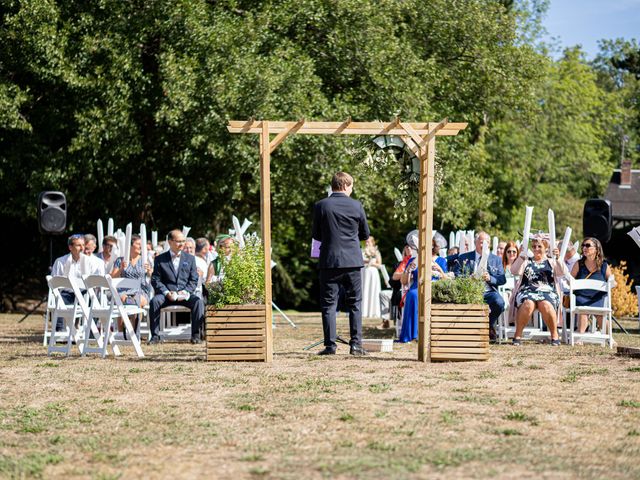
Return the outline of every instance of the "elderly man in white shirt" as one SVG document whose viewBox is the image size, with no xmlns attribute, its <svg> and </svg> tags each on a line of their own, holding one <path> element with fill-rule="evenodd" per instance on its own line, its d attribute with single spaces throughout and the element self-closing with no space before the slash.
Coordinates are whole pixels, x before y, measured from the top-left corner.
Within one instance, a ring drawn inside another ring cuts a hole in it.
<svg viewBox="0 0 640 480">
<path fill-rule="evenodd" d="M 92 263 L 92 270 L 97 271 L 99 275 L 105 275 L 105 273 L 108 273 L 105 268 L 105 263 L 101 258 L 94 254 L 96 247 L 97 241 L 95 236 L 91 234 L 84 234 L 84 253 L 89 259 Z"/>
<path fill-rule="evenodd" d="M 208 257 L 210 244 L 207 238 L 202 237 L 195 240 L 195 251 L 196 267 L 199 278 L 197 294 L 199 292 L 200 296 L 202 296 L 202 286 L 206 281 L 206 277 L 209 267 Z"/>
</svg>

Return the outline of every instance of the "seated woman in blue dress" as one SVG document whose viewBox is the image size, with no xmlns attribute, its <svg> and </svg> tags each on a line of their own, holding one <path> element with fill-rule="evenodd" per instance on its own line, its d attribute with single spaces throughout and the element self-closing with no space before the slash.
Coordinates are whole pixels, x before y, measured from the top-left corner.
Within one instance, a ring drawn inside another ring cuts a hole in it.
<svg viewBox="0 0 640 480">
<path fill-rule="evenodd" d="M 150 286 L 147 276 L 151 275 L 152 269 L 148 259 L 142 259 L 142 248 L 141 237 L 138 235 L 132 235 L 131 239 L 130 258 L 126 260 L 121 256 L 115 261 L 113 269 L 111 273 L 111 278 L 127 278 L 140 281 L 138 288 L 118 288 L 121 298 L 122 304 L 129 304 L 144 307 L 149 304 Z M 119 328 L 122 328 L 122 319 L 119 320 Z"/>
<path fill-rule="evenodd" d="M 582 256 L 573 266 L 571 274 L 576 280 L 587 279 L 605 281 L 609 279 L 611 272 L 609 265 L 604 258 L 602 246 L 598 239 L 587 237 L 582 241 Z M 606 292 L 594 290 L 578 290 L 575 295 L 577 306 L 582 306 L 603 307 Z M 588 326 L 588 318 L 586 314 L 578 315 L 578 333 L 584 333 Z M 596 317 L 598 328 L 602 328 L 602 315 Z"/>
<path fill-rule="evenodd" d="M 401 283 L 409 288 L 404 299 L 403 318 L 402 326 L 398 341 L 404 343 L 410 342 L 418 337 L 418 283 L 417 252 L 418 240 L 417 231 L 413 231 L 407 237 L 407 243 L 411 250 L 411 257 L 406 266 L 402 274 Z M 434 240 L 432 243 L 432 280 L 437 280 L 447 275 L 447 267 L 445 258 L 437 256 L 438 247 Z"/>
<path fill-rule="evenodd" d="M 561 294 L 560 281 L 566 273 L 566 267 L 563 261 L 555 260 L 559 253 L 557 248 L 553 248 L 553 258 L 547 258 L 547 250 L 549 246 L 548 238 L 541 234 L 533 237 L 531 247 L 533 254 L 533 258 L 528 258 L 526 248 L 522 249 L 520 255 L 511 266 L 511 274 L 519 276 L 510 301 L 510 317 L 515 316 L 516 329 L 513 339 L 513 345 L 521 345 L 521 339 L 524 328 L 537 308 L 551 335 L 551 344 L 555 346 L 560 344 L 557 325 Z"/>
</svg>

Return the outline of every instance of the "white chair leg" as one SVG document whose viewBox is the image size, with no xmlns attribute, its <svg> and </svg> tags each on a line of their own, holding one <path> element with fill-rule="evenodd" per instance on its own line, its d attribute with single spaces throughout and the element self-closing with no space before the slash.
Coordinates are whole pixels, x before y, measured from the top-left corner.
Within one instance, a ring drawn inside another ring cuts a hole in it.
<svg viewBox="0 0 640 480">
<path fill-rule="evenodd" d="M 68 357 L 70 355 L 72 347 L 72 343 L 75 337 L 76 331 L 75 333 L 75 328 L 74 321 L 72 318 L 71 320 L 67 320 L 69 324 L 68 331 L 67 343 L 65 355 Z"/>
<path fill-rule="evenodd" d="M 112 320 L 110 316 L 108 319 L 101 319 L 100 321 L 102 328 L 102 333 L 103 343 L 100 354 L 103 359 L 108 355 L 108 346 L 112 341 L 112 337 L 113 333 L 111 332 Z"/>
<path fill-rule="evenodd" d="M 52 328 L 53 327 L 50 333 L 49 338 L 48 355 L 50 356 L 53 352 L 55 348 L 55 340 L 56 342 L 55 336 L 55 332 L 57 320 L 58 319 L 56 319 L 52 321 Z"/>
<path fill-rule="evenodd" d="M 575 340 L 574 336 L 575 322 L 575 318 L 576 316 L 574 312 L 571 312 L 570 315 L 570 332 L 569 330 L 570 342 L 571 346 L 574 346 L 574 342 Z"/>
<path fill-rule="evenodd" d="M 48 309 L 45 311 L 44 318 L 44 329 L 43 342 L 43 346 L 47 346 L 47 338 L 49 333 L 49 329 L 48 329 L 50 313 Z"/>
<path fill-rule="evenodd" d="M 80 348 L 81 356 L 86 356 L 87 351 L 89 342 L 90 340 L 91 326 L 93 323 L 93 319 L 91 318 L 85 322 L 84 334 L 84 338 L 82 342 L 82 348 Z"/>
</svg>

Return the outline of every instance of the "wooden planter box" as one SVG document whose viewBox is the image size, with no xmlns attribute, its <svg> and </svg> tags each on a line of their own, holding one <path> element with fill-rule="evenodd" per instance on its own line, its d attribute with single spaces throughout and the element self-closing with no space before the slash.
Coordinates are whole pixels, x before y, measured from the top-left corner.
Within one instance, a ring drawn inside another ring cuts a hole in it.
<svg viewBox="0 0 640 480">
<path fill-rule="evenodd" d="M 229 305 L 221 308 L 216 308 L 212 306 L 207 306 L 206 317 L 206 361 L 267 361 L 266 316 L 266 310 L 265 305 Z"/>
<path fill-rule="evenodd" d="M 430 334 L 431 356 L 431 361 L 486 361 L 489 357 L 489 309 L 487 305 L 481 304 L 432 304 L 431 313 L 431 330 Z"/>
</svg>

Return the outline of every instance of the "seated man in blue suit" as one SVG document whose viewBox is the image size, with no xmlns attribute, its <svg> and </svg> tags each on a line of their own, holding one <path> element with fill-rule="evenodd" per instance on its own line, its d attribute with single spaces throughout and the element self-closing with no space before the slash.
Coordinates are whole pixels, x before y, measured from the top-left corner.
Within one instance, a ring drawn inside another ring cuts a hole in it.
<svg viewBox="0 0 640 480">
<path fill-rule="evenodd" d="M 180 230 L 173 230 L 168 234 L 169 251 L 162 253 L 155 258 L 151 281 L 155 294 L 150 304 L 151 337 L 148 343 L 153 344 L 160 343 L 159 329 L 160 311 L 166 305 L 180 305 L 188 307 L 191 311 L 191 343 L 197 344 L 201 343 L 200 330 L 204 313 L 204 305 L 202 299 L 195 295 L 198 282 L 198 275 L 194 256 L 182 251 L 185 244 L 185 237 Z"/>
<path fill-rule="evenodd" d="M 490 309 L 489 322 L 490 320 L 490 341 L 496 341 L 496 323 L 505 306 L 504 301 L 498 291 L 498 286 L 507 283 L 501 258 L 493 254 L 489 253 L 489 257 L 487 263 L 487 272 L 483 273 L 482 277 L 486 284 L 484 296 L 484 302 L 489 305 Z M 490 242 L 490 236 L 485 232 L 481 231 L 476 235 L 475 244 L 475 251 L 460 254 L 454 262 L 452 270 L 456 276 L 468 276 L 473 275 L 476 271 L 481 259 L 483 242 Z"/>
</svg>

